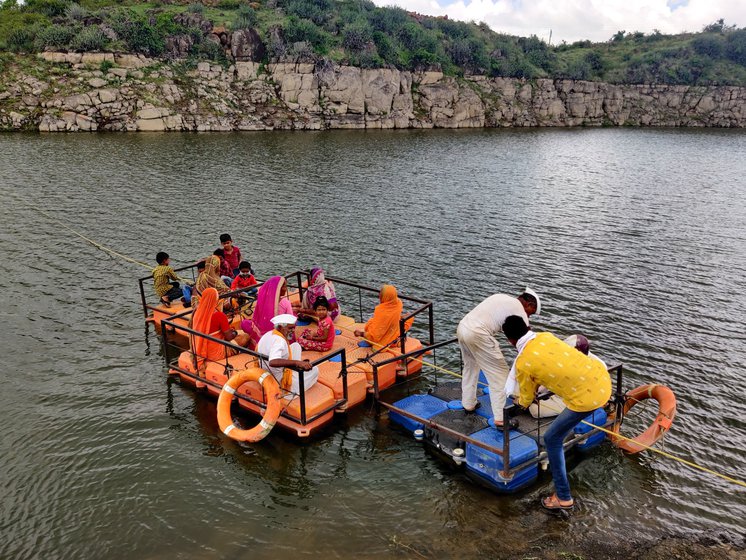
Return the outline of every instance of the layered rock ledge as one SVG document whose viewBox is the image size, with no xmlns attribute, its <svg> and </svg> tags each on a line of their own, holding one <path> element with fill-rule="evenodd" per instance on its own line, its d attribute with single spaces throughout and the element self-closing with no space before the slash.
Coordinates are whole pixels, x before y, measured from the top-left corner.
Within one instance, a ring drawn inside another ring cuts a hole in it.
<svg viewBox="0 0 746 560">
<path fill-rule="evenodd" d="M 368 69 L 324 63 L 285 62 L 265 65 L 247 60 L 225 66 L 202 62 L 195 67 L 127 54 L 97 53 L 84 54 L 47 52 L 6 69 L 0 77 L 0 130 L 76 131 L 217 131 L 289 129 L 306 130 L 336 129 L 615 126 L 694 127 L 746 127 L 746 88 L 731 86 L 614 85 L 605 83 L 559 79 L 524 80 L 481 76 L 451 77 L 433 71 L 409 72 L 392 69 Z"/>
</svg>

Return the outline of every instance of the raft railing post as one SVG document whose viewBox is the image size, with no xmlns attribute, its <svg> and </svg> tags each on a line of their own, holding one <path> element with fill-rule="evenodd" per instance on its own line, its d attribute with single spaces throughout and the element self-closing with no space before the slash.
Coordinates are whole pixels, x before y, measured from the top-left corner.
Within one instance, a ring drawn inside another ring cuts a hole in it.
<svg viewBox="0 0 746 560">
<path fill-rule="evenodd" d="M 433 306 L 431 302 L 428 308 L 429 312 L 429 345 L 434 344 L 434 317 Z"/>
<path fill-rule="evenodd" d="M 503 468 L 500 473 L 503 478 L 508 479 L 512 477 L 510 470 L 510 425 L 508 413 L 509 407 L 508 405 L 503 408 L 503 423 L 502 427 L 503 443 L 503 455 L 502 453 Z"/>
<path fill-rule="evenodd" d="M 359 311 L 360 323 L 363 323 L 362 306 L 362 290 L 359 286 L 358 288 L 359 304 Z"/>
<path fill-rule="evenodd" d="M 300 396 L 301 412 L 301 424 L 305 426 L 307 422 L 306 407 L 305 391 L 304 382 L 304 371 L 298 371 L 298 382 Z"/>
<path fill-rule="evenodd" d="M 341 363 L 342 361 L 341 373 L 340 373 L 343 379 L 343 396 L 346 402 L 348 401 L 348 384 L 346 362 L 347 364 L 346 357 L 346 351 L 343 347 L 341 350 Z"/>
<path fill-rule="evenodd" d="M 140 292 L 143 311 L 145 318 L 147 318 L 148 314 L 147 305 L 144 288 L 144 281 L 141 277 L 138 282 L 139 282 L 139 288 Z"/>
<path fill-rule="evenodd" d="M 615 395 L 615 416 L 614 425 L 617 429 L 624 418 L 622 418 L 624 407 L 623 375 L 623 367 L 621 363 L 617 367 L 617 379 Z"/>
<path fill-rule="evenodd" d="M 406 338 L 405 321 L 402 317 L 399 322 L 400 340 L 400 348 L 403 356 L 406 352 Z M 406 370 L 407 364 L 407 359 L 403 358 L 401 362 L 401 367 Z"/>
<path fill-rule="evenodd" d="M 373 380 L 374 396 L 376 401 L 378 401 L 379 397 L 378 371 L 378 366 L 375 362 L 373 365 Z"/>
<path fill-rule="evenodd" d="M 163 324 L 161 329 L 162 333 L 162 342 L 164 355 L 167 365 L 170 365 L 169 355 L 168 348 L 168 325 Z"/>
</svg>

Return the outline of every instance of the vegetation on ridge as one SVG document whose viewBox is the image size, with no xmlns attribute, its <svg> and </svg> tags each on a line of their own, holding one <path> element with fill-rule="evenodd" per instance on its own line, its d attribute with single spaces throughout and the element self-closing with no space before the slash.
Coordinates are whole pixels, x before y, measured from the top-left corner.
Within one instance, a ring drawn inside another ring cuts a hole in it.
<svg viewBox="0 0 746 560">
<path fill-rule="evenodd" d="M 598 80 L 616 83 L 655 83 L 701 85 L 719 84 L 746 85 L 746 29 L 729 26 L 721 20 L 705 27 L 702 32 L 672 35 L 618 32 L 604 44 L 585 41 L 551 46 L 535 36 L 525 38 L 496 33 L 486 25 L 409 13 L 399 8 L 379 8 L 368 0 L 266 0 L 248 3 L 244 0 L 205 0 L 205 4 L 179 5 L 167 0 L 140 2 L 133 0 L 27 0 L 23 5 L 11 0 L 0 3 L 0 50 L 15 52 L 37 52 L 47 50 L 136 52 L 152 56 L 174 56 L 174 45 L 180 38 L 189 56 L 226 62 L 225 46 L 215 39 L 215 27 L 227 32 L 254 27 L 267 48 L 264 61 L 295 59 L 317 60 L 321 58 L 362 67 L 394 67 L 407 70 L 437 68 L 450 75 L 478 74 L 532 79 L 542 77 Z"/>
</svg>

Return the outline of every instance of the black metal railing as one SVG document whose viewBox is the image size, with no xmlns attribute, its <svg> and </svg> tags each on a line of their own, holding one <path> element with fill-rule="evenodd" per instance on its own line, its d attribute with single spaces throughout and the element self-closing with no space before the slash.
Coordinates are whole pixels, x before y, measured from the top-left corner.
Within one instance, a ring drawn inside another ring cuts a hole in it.
<svg viewBox="0 0 746 560">
<path fill-rule="evenodd" d="M 200 367 L 200 362 L 222 364 L 226 377 L 230 377 L 233 367 L 229 361 L 230 357 L 239 354 L 258 359 L 257 368 L 260 360 L 267 363 L 268 356 L 221 339 L 195 330 L 190 327 L 176 323 L 174 319 L 181 317 L 192 311 L 188 310 L 173 317 L 163 320 L 162 339 L 164 351 L 168 365 L 171 369 L 196 381 L 212 385 L 217 388 L 222 388 L 221 384 L 211 381 L 199 373 L 206 368 L 205 364 Z M 200 338 L 220 345 L 226 348 L 225 358 L 220 360 L 210 360 L 205 356 L 198 356 L 192 349 L 187 350 L 191 355 L 194 372 L 189 371 L 179 366 L 179 356 L 182 350 L 180 346 L 174 345 L 180 352 L 174 359 L 169 359 L 169 336 L 177 334 L 187 337 L 190 341 L 190 347 L 193 348 L 195 338 Z M 343 348 L 325 355 L 312 362 L 312 366 L 317 366 L 339 355 L 341 356 L 341 371 L 343 395 L 343 399 L 336 399 L 334 404 L 318 412 L 309 418 L 307 413 L 305 383 L 303 372 L 298 372 L 298 394 L 300 406 L 300 425 L 305 426 L 333 410 L 341 409 L 347 404 L 348 396 L 348 388 L 346 358 L 346 352 Z M 261 408 L 265 408 L 266 404 L 245 395 L 236 393 L 236 397 L 252 403 Z M 298 421 L 284 411 L 281 415 L 292 421 Z M 220 297 L 231 297 L 229 292 Z M 229 356 L 227 350 L 235 352 Z"/>
</svg>

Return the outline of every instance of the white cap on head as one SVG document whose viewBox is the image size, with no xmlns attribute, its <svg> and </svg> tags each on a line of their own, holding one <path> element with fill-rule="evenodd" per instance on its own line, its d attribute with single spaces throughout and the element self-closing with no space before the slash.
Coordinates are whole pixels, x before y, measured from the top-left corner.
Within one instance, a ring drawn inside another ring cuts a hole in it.
<svg viewBox="0 0 746 560">
<path fill-rule="evenodd" d="M 276 316 L 271 319 L 272 324 L 277 327 L 278 326 L 290 326 L 296 324 L 297 318 L 290 314 L 282 314 Z"/>
<path fill-rule="evenodd" d="M 526 287 L 524 291 L 524 293 L 526 293 L 532 296 L 536 299 L 536 310 L 535 315 L 540 315 L 541 309 L 541 302 L 539 296 L 537 295 L 535 291 L 528 287 Z"/>
</svg>

